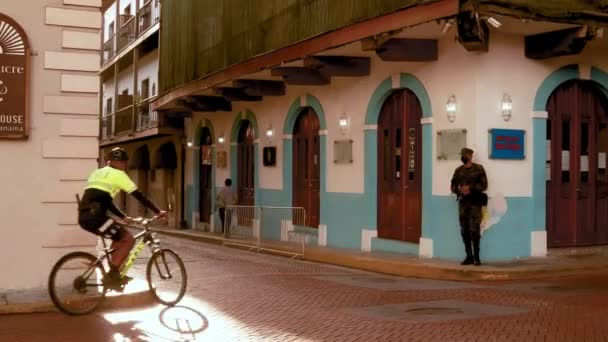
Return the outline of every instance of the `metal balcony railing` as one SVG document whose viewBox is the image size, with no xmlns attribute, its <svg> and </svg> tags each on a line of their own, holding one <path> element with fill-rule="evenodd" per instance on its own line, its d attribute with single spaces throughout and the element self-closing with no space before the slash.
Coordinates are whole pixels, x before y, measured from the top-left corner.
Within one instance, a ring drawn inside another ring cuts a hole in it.
<svg viewBox="0 0 608 342">
<path fill-rule="evenodd" d="M 138 106 L 137 121 L 137 125 L 136 130 L 141 131 L 152 128 L 158 127 L 159 123 L 158 112 L 154 111 L 150 111 L 149 103 L 145 103 Z"/>
</svg>

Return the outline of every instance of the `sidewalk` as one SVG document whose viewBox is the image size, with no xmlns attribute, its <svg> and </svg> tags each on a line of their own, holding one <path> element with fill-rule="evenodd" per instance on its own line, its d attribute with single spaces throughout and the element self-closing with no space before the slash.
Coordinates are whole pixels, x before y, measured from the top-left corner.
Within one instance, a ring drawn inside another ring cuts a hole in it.
<svg viewBox="0 0 608 342">
<path fill-rule="evenodd" d="M 0 291 L 0 315 L 13 314 L 36 313 L 42 313 L 59 311 L 54 305 L 51 300 L 47 288 L 32 288 L 34 289 Z M 128 284 L 123 293 L 110 292 L 106 294 L 106 298 L 97 310 L 112 308 L 113 309 L 149 303 L 153 302 L 153 296 L 149 293 L 147 283 L 143 280 L 137 278 Z"/>
<path fill-rule="evenodd" d="M 608 249 L 601 247 L 597 248 L 569 249 L 558 251 L 551 251 L 546 258 L 528 258 L 510 262 L 489 262 L 479 266 L 461 266 L 457 261 L 433 259 L 424 259 L 403 254 L 375 252 L 367 253 L 355 250 L 310 246 L 306 246 L 303 260 L 336 265 L 393 275 L 434 279 L 464 281 L 493 281 L 526 280 L 577 275 L 604 272 L 608 271 Z M 243 248 L 229 243 L 238 241 L 225 238 L 221 235 L 206 232 L 165 228 L 154 228 L 157 232 L 175 237 L 215 244 L 224 244 L 228 247 Z M 263 247 L 269 247 L 277 251 L 290 251 L 290 247 L 284 244 L 263 242 Z M 284 255 L 284 253 L 268 252 L 273 254 Z"/>
</svg>

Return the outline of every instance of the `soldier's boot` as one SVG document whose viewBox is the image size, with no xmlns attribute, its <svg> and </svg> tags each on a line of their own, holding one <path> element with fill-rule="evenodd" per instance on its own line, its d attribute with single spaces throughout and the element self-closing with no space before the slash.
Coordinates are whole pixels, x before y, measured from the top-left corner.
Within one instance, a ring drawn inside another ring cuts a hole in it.
<svg viewBox="0 0 608 342">
<path fill-rule="evenodd" d="M 474 260 L 471 247 L 471 234 L 469 233 L 463 233 L 465 232 L 461 233 L 462 237 L 465 247 L 466 257 L 461 263 L 461 265 L 468 265 L 473 264 Z"/>
<path fill-rule="evenodd" d="M 480 233 L 475 231 L 472 235 L 473 248 L 474 256 L 474 265 L 476 266 L 480 266 L 481 264 L 480 257 L 479 252 L 480 254 Z"/>
</svg>

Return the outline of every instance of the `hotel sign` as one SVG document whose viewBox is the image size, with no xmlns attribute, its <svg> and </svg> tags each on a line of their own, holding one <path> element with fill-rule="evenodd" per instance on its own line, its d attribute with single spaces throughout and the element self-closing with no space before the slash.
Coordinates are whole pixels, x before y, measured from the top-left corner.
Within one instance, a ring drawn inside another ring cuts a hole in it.
<svg viewBox="0 0 608 342">
<path fill-rule="evenodd" d="M 29 131 L 28 95 L 29 59 L 29 47 L 27 37 L 22 28 L 12 19 L 0 13 L 0 138 L 5 139 L 27 139 Z"/>
</svg>

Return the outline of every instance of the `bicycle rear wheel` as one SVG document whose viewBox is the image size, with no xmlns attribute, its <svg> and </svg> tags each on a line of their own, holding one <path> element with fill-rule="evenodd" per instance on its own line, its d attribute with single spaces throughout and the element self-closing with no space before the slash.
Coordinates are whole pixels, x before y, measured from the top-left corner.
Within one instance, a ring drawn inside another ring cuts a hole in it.
<svg viewBox="0 0 608 342">
<path fill-rule="evenodd" d="M 82 252 L 72 252 L 62 257 L 53 267 L 50 274 L 48 284 L 48 290 L 53 303 L 58 309 L 67 314 L 74 315 L 80 315 L 87 314 L 95 310 L 104 298 L 107 290 L 103 285 L 102 281 L 105 271 L 101 265 L 96 263 L 97 258 L 88 253 Z"/>
<path fill-rule="evenodd" d="M 169 249 L 160 249 L 152 254 L 147 264 L 146 275 L 148 284 L 151 292 L 158 301 L 168 306 L 173 306 L 181 300 L 185 293 L 187 285 L 187 275 L 185 267 L 180 257 L 173 251 Z"/>
</svg>

